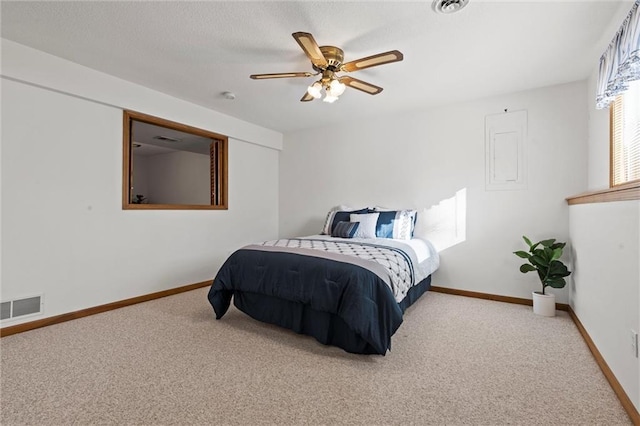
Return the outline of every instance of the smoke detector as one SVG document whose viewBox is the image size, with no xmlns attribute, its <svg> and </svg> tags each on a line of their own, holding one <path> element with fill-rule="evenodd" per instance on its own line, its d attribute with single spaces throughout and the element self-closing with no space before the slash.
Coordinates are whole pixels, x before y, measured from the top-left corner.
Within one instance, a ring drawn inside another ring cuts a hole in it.
<svg viewBox="0 0 640 426">
<path fill-rule="evenodd" d="M 464 8 L 468 4 L 468 0 L 434 0 L 432 6 L 435 12 L 443 14 L 452 14 L 457 12 Z"/>
</svg>

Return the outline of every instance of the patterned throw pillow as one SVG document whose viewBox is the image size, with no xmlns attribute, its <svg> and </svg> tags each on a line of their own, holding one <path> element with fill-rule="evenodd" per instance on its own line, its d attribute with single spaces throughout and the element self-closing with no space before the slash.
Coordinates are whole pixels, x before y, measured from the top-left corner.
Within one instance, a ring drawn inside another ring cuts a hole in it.
<svg viewBox="0 0 640 426">
<path fill-rule="evenodd" d="M 331 235 L 336 224 L 341 221 L 349 221 L 350 214 L 354 213 L 357 214 L 370 212 L 368 208 L 362 208 L 364 209 L 352 210 L 342 210 L 332 209 L 327 215 L 321 234 L 327 235 Z"/>
<path fill-rule="evenodd" d="M 381 238 L 385 238 L 402 239 L 407 240 L 412 238 L 413 236 L 417 215 L 417 210 L 399 210 L 397 211 L 379 211 L 380 215 L 376 225 L 376 237 Z"/>
<path fill-rule="evenodd" d="M 340 221 L 336 225 L 332 232 L 331 237 L 349 238 L 353 238 L 357 231 L 359 227 L 360 223 L 359 222 L 355 222 Z"/>
<path fill-rule="evenodd" d="M 350 214 L 350 222 L 360 222 L 360 225 L 353 238 L 376 238 L 376 224 L 378 220 L 379 213 L 371 213 L 367 214 Z"/>
</svg>

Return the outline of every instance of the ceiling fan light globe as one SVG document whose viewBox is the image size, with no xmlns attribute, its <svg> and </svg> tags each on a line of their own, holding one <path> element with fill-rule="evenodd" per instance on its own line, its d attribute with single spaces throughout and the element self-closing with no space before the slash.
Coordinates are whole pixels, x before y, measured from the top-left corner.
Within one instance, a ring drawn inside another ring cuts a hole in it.
<svg viewBox="0 0 640 426">
<path fill-rule="evenodd" d="M 337 97 L 343 94 L 346 88 L 346 85 L 337 80 L 332 80 L 329 88 L 331 96 L 333 96 Z"/>
<path fill-rule="evenodd" d="M 329 94 L 327 94 L 323 100 L 323 102 L 332 103 L 339 99 L 338 98 L 337 96 L 333 96 Z"/>
<path fill-rule="evenodd" d="M 319 82 L 315 82 L 315 83 L 309 86 L 307 90 L 307 93 L 313 97 L 315 99 L 317 99 L 321 97 L 322 86 Z"/>
</svg>

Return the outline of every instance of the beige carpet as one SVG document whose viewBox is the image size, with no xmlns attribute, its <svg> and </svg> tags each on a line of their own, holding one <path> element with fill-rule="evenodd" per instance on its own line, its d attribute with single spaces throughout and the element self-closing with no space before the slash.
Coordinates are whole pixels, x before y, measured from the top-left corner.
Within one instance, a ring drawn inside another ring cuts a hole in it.
<svg viewBox="0 0 640 426">
<path fill-rule="evenodd" d="M 233 308 L 222 320 L 216 321 L 206 299 L 207 288 L 194 291 L 1 339 L 1 425 L 128 424 L 132 425 L 279 424 L 352 424 L 595 425 L 619 425 L 631 423 L 569 317 L 564 312 L 554 319 L 534 316 L 529 307 L 428 292 L 406 313 L 404 323 L 392 339 L 393 351 L 384 357 L 355 355 L 317 343 L 314 339 L 255 321 Z"/>
</svg>

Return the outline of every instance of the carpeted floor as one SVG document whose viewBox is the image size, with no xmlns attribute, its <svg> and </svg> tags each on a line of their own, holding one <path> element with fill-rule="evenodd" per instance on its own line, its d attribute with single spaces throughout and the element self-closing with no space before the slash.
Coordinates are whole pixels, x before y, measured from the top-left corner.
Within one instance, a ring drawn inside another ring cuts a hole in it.
<svg viewBox="0 0 640 426">
<path fill-rule="evenodd" d="M 569 317 L 563 312 L 553 319 L 533 315 L 530 307 L 429 292 L 407 311 L 403 325 L 392 339 L 393 351 L 384 357 L 355 355 L 317 343 L 314 339 L 255 321 L 233 308 L 217 322 L 206 299 L 207 288 L 193 291 L 0 339 L 1 425 L 127 424 L 132 425 L 312 424 L 563 425 L 615 425 L 632 424 Z"/>
</svg>

